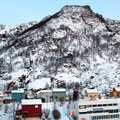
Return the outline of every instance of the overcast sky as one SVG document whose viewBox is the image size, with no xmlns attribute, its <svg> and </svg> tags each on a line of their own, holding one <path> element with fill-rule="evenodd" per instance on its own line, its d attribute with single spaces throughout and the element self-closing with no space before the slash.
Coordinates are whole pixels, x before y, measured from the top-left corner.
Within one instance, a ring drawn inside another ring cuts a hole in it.
<svg viewBox="0 0 120 120">
<path fill-rule="evenodd" d="M 91 9 L 95 12 L 101 14 L 106 18 L 114 19 L 119 20 L 120 20 L 120 0 L 0 0 L 0 24 L 11 25 L 15 26 L 16 25 L 32 21 L 39 21 L 45 17 L 49 15 L 51 15 L 59 11 L 63 6 L 68 5 L 90 5 Z"/>
</svg>

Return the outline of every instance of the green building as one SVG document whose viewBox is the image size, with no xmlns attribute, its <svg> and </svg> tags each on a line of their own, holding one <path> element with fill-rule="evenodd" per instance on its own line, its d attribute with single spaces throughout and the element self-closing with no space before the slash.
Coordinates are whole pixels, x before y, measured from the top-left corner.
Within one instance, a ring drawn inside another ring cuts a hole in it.
<svg viewBox="0 0 120 120">
<path fill-rule="evenodd" d="M 55 88 L 51 91 L 53 91 L 53 100 L 58 101 L 66 100 L 66 90 L 61 88 Z"/>
<path fill-rule="evenodd" d="M 11 96 L 12 100 L 16 102 L 20 101 L 22 101 L 20 100 L 25 98 L 25 94 L 24 90 L 14 90 L 11 92 Z"/>
</svg>

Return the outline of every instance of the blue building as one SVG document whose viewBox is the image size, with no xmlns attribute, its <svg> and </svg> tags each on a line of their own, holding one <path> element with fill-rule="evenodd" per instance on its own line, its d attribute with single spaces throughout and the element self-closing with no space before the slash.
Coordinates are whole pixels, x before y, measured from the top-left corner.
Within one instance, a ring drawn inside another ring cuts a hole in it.
<svg viewBox="0 0 120 120">
<path fill-rule="evenodd" d="M 13 101 L 18 102 L 22 101 L 20 100 L 23 99 L 25 98 L 25 91 L 23 90 L 13 90 L 11 93 L 11 97 Z"/>
</svg>

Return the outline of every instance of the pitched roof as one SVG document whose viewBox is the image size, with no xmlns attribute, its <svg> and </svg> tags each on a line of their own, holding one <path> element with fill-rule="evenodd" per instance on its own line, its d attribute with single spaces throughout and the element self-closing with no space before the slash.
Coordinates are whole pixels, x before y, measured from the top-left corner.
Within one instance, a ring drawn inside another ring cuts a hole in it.
<svg viewBox="0 0 120 120">
<path fill-rule="evenodd" d="M 22 105 L 38 105 L 42 104 L 41 99 L 22 99 Z"/>
</svg>

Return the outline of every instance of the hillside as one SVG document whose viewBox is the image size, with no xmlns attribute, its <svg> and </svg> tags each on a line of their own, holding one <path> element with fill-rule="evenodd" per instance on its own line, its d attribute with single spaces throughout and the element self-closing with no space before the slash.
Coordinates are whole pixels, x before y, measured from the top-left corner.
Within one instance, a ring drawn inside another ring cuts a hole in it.
<svg viewBox="0 0 120 120">
<path fill-rule="evenodd" d="M 65 6 L 57 13 L 51 16 L 46 17 L 40 23 L 34 22 L 30 24 L 24 24 L 17 27 L 8 27 L 0 24 L 0 82 L 2 90 L 6 83 L 7 82 L 15 81 L 15 84 L 19 84 L 18 80 L 22 75 L 26 75 L 27 77 L 26 79 L 32 82 L 28 84 L 28 88 L 44 88 L 47 83 L 51 84 L 51 78 L 55 83 L 58 81 L 65 81 L 66 83 L 75 82 L 79 82 L 83 88 L 97 88 L 100 93 L 103 92 L 111 90 L 114 87 L 120 85 L 120 31 L 120 21 L 114 20 L 106 19 L 101 15 L 93 12 L 89 6 Z"/>
</svg>

